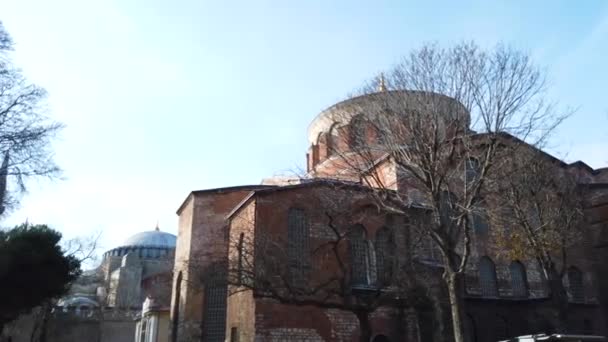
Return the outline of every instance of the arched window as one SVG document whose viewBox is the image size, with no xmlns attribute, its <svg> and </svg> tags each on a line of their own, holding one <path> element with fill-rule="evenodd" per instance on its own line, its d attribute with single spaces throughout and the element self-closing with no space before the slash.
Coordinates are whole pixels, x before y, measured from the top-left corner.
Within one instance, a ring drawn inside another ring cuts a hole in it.
<svg viewBox="0 0 608 342">
<path fill-rule="evenodd" d="M 353 285 L 368 285 L 368 272 L 367 268 L 369 259 L 368 254 L 368 246 L 366 238 L 366 233 L 364 227 L 361 225 L 356 225 L 351 230 L 349 236 L 351 263 L 351 281 Z"/>
<path fill-rule="evenodd" d="M 471 184 L 472 182 L 476 181 L 479 175 L 479 161 L 474 158 L 470 158 L 466 160 L 465 165 L 465 179 L 467 184 Z"/>
<path fill-rule="evenodd" d="M 585 299 L 583 283 L 583 277 L 582 273 L 577 267 L 572 266 L 568 268 L 567 274 L 569 286 L 568 287 L 569 292 L 573 301 L 578 302 L 584 302 Z"/>
<path fill-rule="evenodd" d="M 239 237 L 237 248 L 237 280 L 240 285 L 244 282 L 244 269 L 243 271 L 244 263 L 244 233 L 241 233 Z"/>
<path fill-rule="evenodd" d="M 290 208 L 288 212 L 288 228 L 287 232 L 288 244 L 288 253 L 290 277 L 293 285 L 304 286 L 306 281 L 308 270 L 310 265 L 309 260 L 309 226 L 305 211 L 301 209 Z"/>
<path fill-rule="evenodd" d="M 337 146 L 336 141 L 337 143 L 337 140 L 335 136 L 334 136 L 336 132 L 336 124 L 334 123 L 330 128 L 326 136 L 326 142 L 327 152 L 326 154 L 328 158 L 334 154 Z"/>
<path fill-rule="evenodd" d="M 479 266 L 479 279 L 481 290 L 482 296 L 487 297 L 497 297 L 498 293 L 497 280 L 495 266 L 491 259 L 485 256 L 480 259 Z"/>
<path fill-rule="evenodd" d="M 179 324 L 180 306 L 181 296 L 182 278 L 182 274 L 181 270 L 178 274 L 175 287 L 175 299 L 173 305 L 173 313 L 172 328 L 171 332 L 172 342 L 177 342 L 177 337 Z"/>
<path fill-rule="evenodd" d="M 471 214 L 471 226 L 474 232 L 481 234 L 487 233 L 489 229 L 487 217 L 480 203 L 474 205 Z"/>
<path fill-rule="evenodd" d="M 511 281 L 512 292 L 513 296 L 518 297 L 528 297 L 528 291 L 526 271 L 524 265 L 517 261 L 513 261 L 509 266 Z"/>
<path fill-rule="evenodd" d="M 384 227 L 377 231 L 375 241 L 376 263 L 378 281 L 380 285 L 389 285 L 393 275 L 393 268 L 395 264 L 395 246 L 392 232 L 388 227 Z"/>
<path fill-rule="evenodd" d="M 454 208 L 456 201 L 455 197 L 447 191 L 443 191 L 440 195 L 440 201 L 438 211 L 439 211 L 440 219 L 441 223 L 445 225 L 445 227 L 449 227 L 453 224 Z"/>
<path fill-rule="evenodd" d="M 362 114 L 360 114 L 353 117 L 350 122 L 349 131 L 349 141 L 353 149 L 361 147 L 365 145 L 366 141 L 366 131 L 365 120 Z"/>
</svg>

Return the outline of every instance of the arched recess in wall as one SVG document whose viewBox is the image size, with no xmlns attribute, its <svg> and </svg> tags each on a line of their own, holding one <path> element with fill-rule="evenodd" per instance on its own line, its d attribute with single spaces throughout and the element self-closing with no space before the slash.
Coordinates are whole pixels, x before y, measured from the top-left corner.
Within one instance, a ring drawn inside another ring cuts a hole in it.
<svg viewBox="0 0 608 342">
<path fill-rule="evenodd" d="M 181 270 L 178 274 L 174 291 L 175 291 L 175 301 L 173 307 L 173 317 L 171 335 L 173 342 L 177 341 L 179 326 L 180 306 L 181 298 L 182 276 Z"/>
</svg>

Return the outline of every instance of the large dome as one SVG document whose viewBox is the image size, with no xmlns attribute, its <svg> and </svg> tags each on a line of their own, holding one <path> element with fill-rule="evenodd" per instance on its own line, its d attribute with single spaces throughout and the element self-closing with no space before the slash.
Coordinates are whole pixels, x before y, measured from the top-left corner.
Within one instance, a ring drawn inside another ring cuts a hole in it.
<svg viewBox="0 0 608 342">
<path fill-rule="evenodd" d="M 131 253 L 136 255 L 141 258 L 148 259 L 153 259 L 169 257 L 174 251 L 176 247 L 176 236 L 167 232 L 163 232 L 156 228 L 156 230 L 140 232 L 128 238 L 119 246 L 104 253 L 104 257 L 120 257 Z"/>
<path fill-rule="evenodd" d="M 157 230 L 151 231 L 146 231 L 138 233 L 126 239 L 122 245 L 123 246 L 159 247 L 170 248 L 175 248 L 176 244 L 176 237 L 175 235 Z"/>
</svg>

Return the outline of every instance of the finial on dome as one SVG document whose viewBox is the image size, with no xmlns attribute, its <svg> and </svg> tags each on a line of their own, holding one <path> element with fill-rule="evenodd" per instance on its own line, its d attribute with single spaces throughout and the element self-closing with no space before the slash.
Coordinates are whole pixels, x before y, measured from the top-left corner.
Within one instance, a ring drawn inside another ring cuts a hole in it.
<svg viewBox="0 0 608 342">
<path fill-rule="evenodd" d="M 157 219 L 156 228 L 155 226 L 155 231 L 160 231 L 159 226 L 159 222 Z"/>
<path fill-rule="evenodd" d="M 384 73 L 381 73 L 379 77 L 378 91 L 381 92 L 387 91 L 387 86 L 386 88 Z"/>
</svg>

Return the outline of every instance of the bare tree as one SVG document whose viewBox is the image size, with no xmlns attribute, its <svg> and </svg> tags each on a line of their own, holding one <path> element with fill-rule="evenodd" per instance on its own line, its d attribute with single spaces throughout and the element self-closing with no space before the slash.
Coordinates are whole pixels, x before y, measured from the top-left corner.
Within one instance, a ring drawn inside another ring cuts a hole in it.
<svg viewBox="0 0 608 342">
<path fill-rule="evenodd" d="M 441 253 L 444 281 L 449 294 L 454 337 L 457 342 L 464 342 L 462 316 L 463 308 L 463 275 L 471 250 L 471 214 L 484 212 L 489 189 L 485 184 L 495 172 L 499 172 L 505 159 L 518 153 L 517 146 L 510 146 L 508 137 L 515 136 L 534 146 L 540 146 L 549 132 L 568 115 L 554 113 L 554 106 L 545 100 L 545 79 L 542 70 L 535 66 L 526 54 L 504 46 L 485 51 L 472 44 L 464 43 L 445 49 L 431 44 L 414 51 L 383 76 L 369 82 L 349 100 L 333 110 L 331 120 L 337 125 L 340 138 L 327 146 L 331 167 L 341 177 L 358 181 L 372 188 L 375 201 L 381 209 L 398 215 L 406 215 L 412 203 L 419 203 L 432 213 L 432 219 L 422 228 Z M 313 169 L 312 176 L 318 175 Z"/>
<path fill-rule="evenodd" d="M 0 195 L 0 215 L 4 212 L 6 208 L 17 203 L 14 195 L 25 189 L 25 180 L 30 177 L 37 176 L 53 177 L 58 175 L 59 171 L 52 158 L 50 141 L 62 127 L 62 125 L 49 119 L 46 115 L 46 109 L 44 103 L 46 92 L 42 88 L 30 83 L 25 79 L 20 70 L 13 65 L 9 54 L 13 47 L 12 40 L 0 22 L 0 150 L 3 160 L 0 177 L 4 178 Z M 6 178 L 16 185 L 16 189 L 11 189 L 7 184 Z"/>
<path fill-rule="evenodd" d="M 305 208 L 289 212 L 287 222 L 279 229 L 264 222 L 255 222 L 246 210 L 233 217 L 230 224 L 229 252 L 228 262 L 220 273 L 217 268 L 206 269 L 197 265 L 195 260 L 204 260 L 205 256 L 193 257 L 188 266 L 204 284 L 222 280 L 227 284 L 229 297 L 250 290 L 254 297 L 270 299 L 282 304 L 340 310 L 352 313 L 357 318 L 360 331 L 359 341 L 370 341 L 372 332 L 369 316 L 380 307 L 389 307 L 398 311 L 423 305 L 426 297 L 419 278 L 413 276 L 411 261 L 406 255 L 397 253 L 397 249 L 405 249 L 406 237 L 402 236 L 407 229 L 400 228 L 406 224 L 400 217 L 385 217 L 385 213 L 367 200 L 368 206 L 363 204 L 370 191 L 356 185 L 327 181 L 306 198 L 307 204 L 299 204 Z M 374 227 L 374 221 L 376 226 L 383 225 L 383 234 L 375 233 L 375 239 L 370 238 L 365 227 Z M 288 225 L 295 225 L 302 234 L 289 235 Z"/>
<path fill-rule="evenodd" d="M 567 290 L 564 285 L 564 279 L 567 273 L 568 259 L 574 246 L 580 245 L 585 237 L 585 222 L 584 217 L 585 203 L 584 188 L 575 175 L 567 172 L 553 161 L 535 151 L 528 153 L 520 153 L 517 157 L 513 156 L 497 175 L 501 181 L 492 182 L 501 195 L 500 199 L 503 203 L 501 209 L 491 214 L 496 219 L 502 221 L 502 226 L 508 229 L 500 231 L 493 231 L 497 248 L 514 260 L 532 259 L 537 261 L 547 281 L 553 306 L 555 310 L 557 327 L 561 331 L 565 331 L 567 325 L 569 300 Z"/>
</svg>

